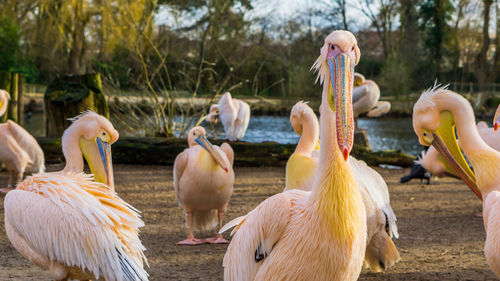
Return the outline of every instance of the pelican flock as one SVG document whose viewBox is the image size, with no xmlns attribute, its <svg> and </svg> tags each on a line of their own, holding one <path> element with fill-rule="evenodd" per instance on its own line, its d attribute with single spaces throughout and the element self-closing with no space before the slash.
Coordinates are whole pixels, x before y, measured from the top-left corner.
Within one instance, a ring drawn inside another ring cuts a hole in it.
<svg viewBox="0 0 500 281">
<path fill-rule="evenodd" d="M 187 136 L 187 147 L 176 156 L 173 167 L 173 187 L 178 205 L 182 208 L 188 235 L 176 245 L 228 244 L 222 263 L 225 281 L 304 280 L 357 280 L 363 267 L 375 272 L 387 271 L 401 259 L 393 238 L 399 237 L 395 214 L 391 206 L 389 189 L 383 177 L 373 168 L 351 156 L 357 116 L 364 113 L 372 117 L 380 116 L 390 110 L 390 102 L 379 102 L 380 91 L 376 83 L 353 71 L 361 56 L 356 38 L 349 31 L 337 30 L 328 35 L 313 66 L 321 87 L 320 121 L 307 103 L 299 102 L 290 110 L 290 123 L 300 138 L 286 165 L 285 185 L 283 191 L 267 198 L 249 212 L 223 225 L 235 184 L 234 151 L 228 143 L 212 146 L 202 126 L 192 127 Z M 10 176 L 4 201 L 5 229 L 12 246 L 30 262 L 48 271 L 53 280 L 69 280 L 148 281 L 146 250 L 139 237 L 139 230 L 145 226 L 137 209 L 119 197 L 115 190 L 111 145 L 119 139 L 119 133 L 108 119 L 92 111 L 86 111 L 71 120 L 72 124 L 64 132 L 61 143 L 66 166 L 59 172 L 45 172 L 43 151 L 32 136 L 15 122 L 0 123 L 0 160 L 9 170 Z M 484 252 L 487 263 L 495 275 L 500 278 L 500 134 L 500 104 L 495 114 L 492 128 L 482 121 L 476 125 L 473 109 L 466 99 L 442 86 L 435 85 L 422 93 L 413 109 L 412 121 L 414 131 L 422 145 L 431 146 L 418 162 L 434 175 L 459 177 L 482 200 L 485 235 Z M 228 140 L 235 141 L 244 137 L 250 118 L 250 107 L 227 92 L 212 106 L 206 119 L 211 122 L 221 121 Z M 0 116 L 5 113 L 10 95 L 0 89 Z M 215 230 L 216 234 L 209 238 L 196 238 L 194 232 Z M 233 227 L 231 241 L 225 240 L 222 234 Z M 90 174 L 84 174 L 84 159 L 88 164 Z M 23 173 L 34 174 L 23 180 Z"/>
<path fill-rule="evenodd" d="M 250 116 L 250 108 L 248 104 L 241 100 L 232 98 L 230 93 L 226 92 L 220 99 L 218 103 L 211 106 L 208 114 L 206 118 L 207 121 L 216 123 L 219 119 L 223 126 L 227 140 L 232 141 L 241 140 L 244 136 L 249 124 Z"/>
</svg>

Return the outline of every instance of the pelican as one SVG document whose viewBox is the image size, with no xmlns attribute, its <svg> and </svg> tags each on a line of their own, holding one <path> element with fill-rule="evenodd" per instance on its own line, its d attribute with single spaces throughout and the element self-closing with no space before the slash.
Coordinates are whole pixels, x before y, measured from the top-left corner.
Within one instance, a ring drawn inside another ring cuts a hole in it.
<svg viewBox="0 0 500 281">
<path fill-rule="evenodd" d="M 365 266 L 375 272 L 384 271 L 399 261 L 400 257 L 398 251 L 391 238 L 399 236 L 397 230 L 396 217 L 390 205 L 389 192 L 386 184 L 381 175 L 361 161 L 349 156 L 348 163 L 353 172 L 361 192 L 366 210 L 368 232 L 367 241 L 367 248 L 365 256 Z M 319 138 L 319 126 L 317 118 L 312 109 L 305 102 L 298 102 L 292 109 L 290 119 L 293 128 L 301 137 L 295 151 L 288 160 L 286 168 L 286 185 L 285 190 L 298 189 L 310 191 L 318 165 L 317 153 L 313 153 Z"/>
<path fill-rule="evenodd" d="M 366 244 L 366 214 L 361 195 L 348 164 L 347 159 L 352 148 L 354 131 L 352 105 L 352 94 L 354 66 L 359 60 L 360 54 L 355 37 L 349 31 L 335 31 L 326 38 L 319 57 L 313 66 L 319 73 L 318 77 L 323 84 L 320 133 L 321 141 L 317 175 L 310 192 L 292 190 L 277 194 L 267 199 L 244 217 L 234 229 L 235 234 L 223 259 L 224 280 L 356 280 L 362 268 Z"/>
<path fill-rule="evenodd" d="M 500 104 L 497 108 L 497 109 L 494 116 L 493 121 L 494 126 L 493 127 L 495 132 L 497 131 L 500 123 Z"/>
<path fill-rule="evenodd" d="M 486 232 L 486 238 L 484 250 L 487 263 L 496 276 L 500 278 L 500 223 L 500 176 L 498 172 L 500 168 L 500 152 L 489 146 L 481 137 L 475 125 L 475 119 L 473 110 L 469 102 L 461 96 L 443 87 L 435 86 L 423 93 L 415 105 L 413 111 L 413 126 L 421 144 L 426 146 L 433 145 L 444 157 L 454 169 L 458 176 L 462 178 L 476 195 L 483 200 L 483 219 Z M 460 153 L 461 148 L 474 169 L 474 174 L 470 169 Z M 460 144 L 460 148 L 456 140 L 454 129 L 455 125 Z"/>
<path fill-rule="evenodd" d="M 355 86 L 353 92 L 353 107 L 356 129 L 357 127 L 357 119 L 360 114 L 367 113 L 367 117 L 378 117 L 386 113 L 390 110 L 390 103 L 385 101 L 379 101 L 380 95 L 380 90 L 378 86 L 374 81 L 370 80 L 366 80 L 364 76 L 359 73 L 355 73 L 354 80 Z"/>
<path fill-rule="evenodd" d="M 45 172 L 44 156 L 43 152 L 35 138 L 24 129 L 12 120 L 8 120 L 7 123 L 0 124 L 0 162 L 4 163 L 9 172 L 9 180 L 6 188 L 0 188 L 0 191 L 5 193 L 11 190 L 15 185 L 15 183 L 21 182 L 25 172 L 30 173 Z M 10 95 L 5 90 L 0 90 L 0 117 L 6 112 Z"/>
<path fill-rule="evenodd" d="M 219 118 L 225 130 L 226 138 L 231 141 L 241 140 L 244 136 L 248 126 L 250 118 L 250 108 L 248 104 L 238 99 L 233 99 L 230 93 L 226 92 L 220 99 L 218 103 L 211 106 L 209 113 L 206 118 L 207 121 L 217 123 Z"/>
<path fill-rule="evenodd" d="M 422 158 L 416 161 L 434 176 L 441 177 L 449 176 L 450 177 L 458 177 L 453 169 L 443 157 L 432 145 L 426 153 L 422 153 Z M 489 128 L 485 122 L 483 121 L 477 123 L 476 127 L 478 132 L 480 136 L 486 144 L 498 151 L 500 151 L 500 134 L 496 134 L 493 128 Z M 460 139 L 458 142 L 460 143 Z"/>
<path fill-rule="evenodd" d="M 145 249 L 138 237 L 138 228 L 144 226 L 135 209 L 117 196 L 111 187 L 113 185 L 110 145 L 118 139 L 118 134 L 109 121 L 103 117 L 93 112 L 86 112 L 73 119 L 73 124 L 63 133 L 62 146 L 66 161 L 66 165 L 62 171 L 53 173 L 39 173 L 27 178 L 6 195 L 4 204 L 5 210 L 5 226 L 8 237 L 14 247 L 31 262 L 48 271 L 54 280 L 65 280 L 70 279 L 85 280 L 89 279 L 127 281 L 148 280 L 148 275 L 142 266 L 146 259 L 143 253 Z M 82 173 L 83 167 L 82 153 L 86 159 L 94 176 Z"/>
<path fill-rule="evenodd" d="M 210 229 L 217 225 L 219 230 L 222 227 L 223 215 L 228 205 L 233 189 L 234 179 L 233 162 L 234 154 L 232 149 L 229 144 L 223 143 L 220 147 L 212 145 L 206 138 L 206 133 L 204 128 L 198 126 L 191 129 L 188 135 L 188 141 L 189 147 L 177 156 L 174 163 L 174 187 L 179 205 L 184 209 L 188 231 L 188 237 L 184 240 L 177 243 L 179 245 L 194 245 L 206 243 L 229 243 L 222 236 L 222 234 L 217 234 L 214 238 L 210 238 L 205 240 L 195 238 L 193 234 L 193 227 L 196 229 Z"/>
</svg>

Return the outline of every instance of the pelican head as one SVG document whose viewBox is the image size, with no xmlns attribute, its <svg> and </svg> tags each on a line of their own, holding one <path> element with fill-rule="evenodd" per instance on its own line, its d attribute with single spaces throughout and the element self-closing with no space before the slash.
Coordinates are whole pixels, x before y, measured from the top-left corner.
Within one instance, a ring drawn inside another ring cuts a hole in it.
<svg viewBox="0 0 500 281">
<path fill-rule="evenodd" d="M 8 92 L 4 90 L 0 90 L 0 117 L 4 115 L 7 109 L 8 105 L 8 101 L 10 100 L 10 96 Z"/>
<path fill-rule="evenodd" d="M 353 34 L 347 31 L 339 31 L 333 32 L 325 38 L 325 42 L 321 50 L 321 54 L 314 64 L 312 68 L 318 71 L 318 78 L 321 83 L 330 82 L 329 89 L 328 101 L 331 111 L 335 113 L 336 119 L 336 130 L 337 142 L 346 162 L 353 145 L 354 129 L 354 123 L 352 103 L 352 96 L 354 77 L 354 66 L 359 62 L 360 54 L 356 39 Z"/>
<path fill-rule="evenodd" d="M 301 101 L 298 101 L 292 108 L 290 116 L 290 122 L 294 130 L 298 135 L 302 136 L 303 130 L 303 125 L 306 120 L 312 121 L 317 123 L 318 122 L 315 114 L 311 108 L 305 102 Z"/>
<path fill-rule="evenodd" d="M 107 184 L 109 187 L 114 188 L 114 181 L 111 154 L 111 145 L 119 138 L 119 134 L 114 128 L 110 121 L 104 117 L 92 111 L 87 111 L 74 118 L 70 119 L 72 124 L 64 133 L 62 139 L 63 149 L 67 147 L 65 143 L 70 140 L 69 135 L 77 136 L 79 147 L 88 164 L 91 171 L 94 176 L 96 181 Z M 65 159 L 68 161 L 71 159 Z"/>
<path fill-rule="evenodd" d="M 494 130 L 495 132 L 497 131 L 500 124 L 500 105 L 498 106 L 493 119 L 494 126 Z M 0 115 L 1 117 L 1 113 Z"/>
<path fill-rule="evenodd" d="M 356 72 L 354 75 L 354 86 L 359 86 L 365 84 L 366 80 L 364 76 L 361 74 Z"/>
<path fill-rule="evenodd" d="M 477 186 L 475 176 L 464 158 L 459 147 L 455 131 L 454 115 L 449 111 L 440 109 L 435 101 L 445 98 L 451 95 L 459 95 L 446 89 L 447 86 L 433 85 L 435 86 L 423 92 L 419 99 L 414 106 L 413 111 L 413 124 L 414 130 L 418 137 L 421 144 L 425 146 L 433 146 L 444 158 L 457 174 L 480 199 L 481 193 Z"/>
<path fill-rule="evenodd" d="M 200 126 L 198 126 L 191 129 L 188 134 L 188 143 L 190 147 L 195 145 L 199 145 L 203 147 L 210 154 L 214 160 L 226 173 L 229 172 L 229 169 L 221 155 L 212 145 L 206 138 L 206 132 L 204 128 Z"/>
<path fill-rule="evenodd" d="M 219 118 L 219 109 L 217 104 L 214 104 L 210 106 L 209 113 L 206 118 L 206 120 L 213 123 L 217 123 Z"/>
</svg>

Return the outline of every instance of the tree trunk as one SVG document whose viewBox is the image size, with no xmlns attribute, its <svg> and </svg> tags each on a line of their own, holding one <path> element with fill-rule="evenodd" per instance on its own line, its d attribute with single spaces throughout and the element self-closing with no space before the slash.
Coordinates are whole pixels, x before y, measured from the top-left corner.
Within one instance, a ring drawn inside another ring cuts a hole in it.
<svg viewBox="0 0 500 281">
<path fill-rule="evenodd" d="M 70 125 L 70 121 L 66 119 L 74 117 L 87 110 L 92 110 L 109 118 L 109 111 L 106 99 L 102 89 L 101 79 L 99 74 L 84 74 L 86 75 L 64 76 L 56 79 L 48 86 L 44 96 L 46 119 L 46 133 L 47 137 L 60 137 L 65 129 Z"/>
<path fill-rule="evenodd" d="M 18 98 L 17 117 L 17 121 L 20 126 L 23 126 L 24 122 L 24 81 L 25 78 L 23 73 L 19 73 L 18 78 Z"/>
<path fill-rule="evenodd" d="M 477 57 L 476 75 L 478 82 L 479 91 L 481 92 L 485 91 L 486 87 L 487 74 L 488 70 L 487 54 L 489 47 L 490 43 L 489 34 L 490 8 L 494 0 L 483 0 L 483 6 L 484 4 L 483 13 L 483 42 L 481 50 Z"/>
<path fill-rule="evenodd" d="M 10 99 L 8 109 L 8 119 L 9 119 L 17 123 L 18 119 L 18 80 L 19 74 L 17 73 L 11 73 L 11 78 L 10 89 L 9 94 L 10 92 Z"/>
</svg>

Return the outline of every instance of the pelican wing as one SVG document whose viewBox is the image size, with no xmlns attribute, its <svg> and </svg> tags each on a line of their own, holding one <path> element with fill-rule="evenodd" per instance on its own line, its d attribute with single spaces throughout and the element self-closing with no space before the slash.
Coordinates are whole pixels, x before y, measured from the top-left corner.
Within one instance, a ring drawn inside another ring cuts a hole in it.
<svg viewBox="0 0 500 281">
<path fill-rule="evenodd" d="M 348 162 L 360 188 L 365 188 L 368 193 L 376 204 L 378 208 L 383 211 L 387 218 L 389 226 L 389 236 L 399 238 L 396 222 L 397 220 L 395 213 L 394 213 L 390 204 L 390 198 L 388 188 L 386 183 L 380 174 L 370 167 L 363 161 L 358 160 L 350 156 Z"/>
<path fill-rule="evenodd" d="M 288 224 L 293 200 L 298 196 L 307 196 L 307 192 L 295 190 L 277 194 L 265 200 L 245 216 L 237 218 L 229 223 L 231 225 L 237 225 L 234 236 L 227 250 L 223 260 L 224 272 L 224 281 L 235 280 L 241 281 L 253 280 L 262 262 L 261 261 L 270 254 L 274 246 L 281 238 Z M 221 230 L 226 230 L 229 228 L 225 226 Z"/>
<path fill-rule="evenodd" d="M 353 100 L 351 101 L 354 103 L 361 99 L 366 93 L 367 91 L 367 86 L 365 85 L 361 85 L 363 86 L 358 86 L 354 87 L 352 97 Z"/>
<path fill-rule="evenodd" d="M 32 168 L 28 170 L 31 172 L 44 172 L 45 168 L 44 163 L 44 154 L 41 148 L 34 137 L 22 127 L 16 123 L 8 119 L 7 124 L 10 132 L 13 137 L 16 141 L 19 147 L 28 155 L 30 165 Z"/>
<path fill-rule="evenodd" d="M 228 160 L 229 160 L 231 168 L 233 166 L 234 160 L 234 152 L 231 146 L 227 143 L 223 143 L 220 147 L 222 151 L 226 154 Z"/>
<path fill-rule="evenodd" d="M 108 187 L 100 183 L 94 182 L 91 176 L 83 174 L 42 173 L 28 178 L 19 185 L 16 190 L 9 192 L 5 199 L 5 218 L 12 227 L 14 231 L 24 238 L 31 248 L 41 256 L 51 261 L 56 261 L 69 267 L 78 267 L 93 274 L 97 280 L 101 276 L 108 280 L 127 281 L 148 280 L 148 275 L 143 268 L 143 263 L 146 259 L 143 253 L 144 247 L 138 237 L 138 228 L 144 225 L 134 208 L 122 200 Z"/>
<path fill-rule="evenodd" d="M 179 186 L 179 182 L 187 166 L 188 160 L 188 152 L 185 150 L 179 154 L 176 158 L 174 162 L 173 176 L 174 184 L 174 188 L 176 193 L 176 197 L 179 198 L 179 191 L 180 193 Z M 178 201 L 180 206 L 180 201 Z"/>
<path fill-rule="evenodd" d="M 249 105 L 245 102 L 238 100 L 235 99 L 234 102 L 238 102 L 239 103 L 239 107 L 236 118 L 235 123 L 235 134 L 238 139 L 239 139 L 243 138 L 248 126 L 250 118 L 250 109 Z"/>
</svg>

